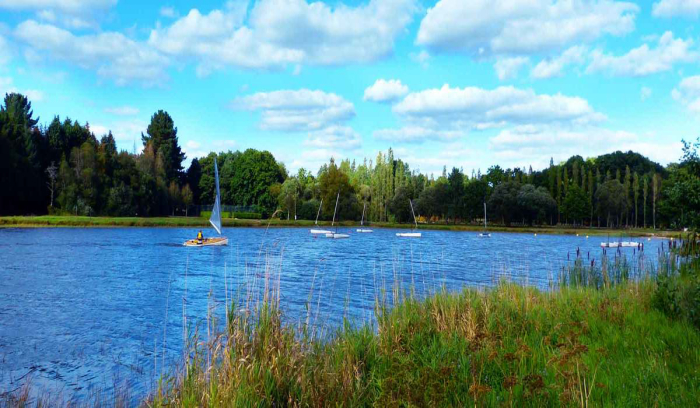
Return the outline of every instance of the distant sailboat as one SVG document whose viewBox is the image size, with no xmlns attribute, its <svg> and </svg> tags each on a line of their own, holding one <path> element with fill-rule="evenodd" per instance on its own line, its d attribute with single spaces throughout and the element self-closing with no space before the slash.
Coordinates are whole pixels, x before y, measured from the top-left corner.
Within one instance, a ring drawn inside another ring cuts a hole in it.
<svg viewBox="0 0 700 408">
<path fill-rule="evenodd" d="M 486 208 L 486 204 L 484 201 L 484 230 L 479 235 L 479 237 L 488 238 L 492 237 L 491 236 L 491 234 L 487 232 L 487 225 Z"/>
<path fill-rule="evenodd" d="M 206 238 L 201 240 L 195 239 L 189 240 L 184 243 L 185 246 L 220 246 L 228 244 L 228 238 L 221 236 L 222 232 L 221 211 L 219 179 L 217 161 L 215 159 L 214 163 L 216 196 L 209 221 L 220 237 Z"/>
<path fill-rule="evenodd" d="M 317 229 L 310 229 L 310 233 L 313 234 L 328 234 L 333 232 L 329 230 Z M 323 200 L 321 198 L 321 200 L 314 225 L 318 226 L 318 220 L 322 206 L 322 204 Z"/>
<path fill-rule="evenodd" d="M 329 232 L 325 234 L 325 237 L 330 238 L 336 239 L 349 238 L 348 234 L 337 233 L 337 226 L 335 232 Z M 336 216 L 339 198 L 339 193 L 338 193 L 335 206 L 333 218 L 332 223 L 332 227 L 334 224 L 335 218 Z"/>
<path fill-rule="evenodd" d="M 361 233 L 372 233 L 373 231 L 372 229 L 358 228 L 356 231 L 356 232 Z M 366 206 L 366 202 L 363 207 L 363 209 L 361 221 L 361 227 L 365 226 L 364 225 L 364 218 Z"/>
<path fill-rule="evenodd" d="M 413 232 L 413 231 L 409 233 L 396 233 L 396 236 L 399 237 L 414 238 L 418 238 L 422 236 L 423 235 L 419 232 Z M 419 228 L 417 226 L 417 222 L 414 210 L 412 204 L 412 202 L 409 198 L 409 202 L 414 220 L 415 228 L 415 229 Z"/>
</svg>

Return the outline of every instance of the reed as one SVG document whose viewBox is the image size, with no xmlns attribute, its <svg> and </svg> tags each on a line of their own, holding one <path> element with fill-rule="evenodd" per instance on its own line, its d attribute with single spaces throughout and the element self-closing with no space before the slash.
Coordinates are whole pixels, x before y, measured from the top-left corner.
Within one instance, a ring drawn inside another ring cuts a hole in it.
<svg viewBox="0 0 700 408">
<path fill-rule="evenodd" d="M 196 335 L 180 373 L 162 380 L 156 391 L 143 403 L 148 406 L 459 406 L 478 405 L 535 406 L 588 406 L 693 405 L 700 397 L 700 333 L 685 322 L 672 320 L 651 306 L 655 288 L 654 280 L 633 280 L 637 272 L 628 260 L 608 267 L 608 278 L 595 285 L 562 285 L 548 292 L 507 283 L 485 290 L 466 289 L 458 294 L 440 290 L 422 300 L 394 284 L 391 304 L 378 295 L 375 310 L 376 325 L 353 326 L 348 322 L 329 337 L 313 336 L 311 327 L 284 324 L 274 274 L 265 274 L 264 294 L 247 314 L 230 308 L 224 331 L 204 341 Z"/>
</svg>

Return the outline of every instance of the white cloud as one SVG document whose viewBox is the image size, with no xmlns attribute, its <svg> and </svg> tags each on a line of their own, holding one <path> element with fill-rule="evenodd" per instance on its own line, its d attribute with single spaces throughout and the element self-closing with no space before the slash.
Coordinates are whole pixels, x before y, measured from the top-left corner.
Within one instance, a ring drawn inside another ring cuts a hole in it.
<svg viewBox="0 0 700 408">
<path fill-rule="evenodd" d="M 198 71 L 202 74 L 229 66 L 248 68 L 277 69 L 289 64 L 330 65 L 372 62 L 392 54 L 395 39 L 404 32 L 417 8 L 415 0 L 370 0 L 369 4 L 352 7 L 340 4 L 333 8 L 321 2 L 308 3 L 304 0 L 259 0 L 253 7 L 248 16 L 245 2 L 231 3 L 223 10 L 214 10 L 203 16 L 196 8 L 167 27 L 153 29 L 148 42 L 158 50 L 173 56 L 195 58 L 199 63 Z"/>
<path fill-rule="evenodd" d="M 652 15 L 656 17 L 697 17 L 700 12 L 700 0 L 662 0 L 653 4 L 652 11 Z"/>
<path fill-rule="evenodd" d="M 164 17 L 169 18 L 175 18 L 177 17 L 177 13 L 174 7 L 168 6 L 164 6 L 160 8 L 159 14 Z"/>
<path fill-rule="evenodd" d="M 120 116 L 131 116 L 136 115 L 139 113 L 139 109 L 134 107 L 128 106 L 121 106 L 119 107 L 114 107 L 106 108 L 103 110 L 107 113 L 108 113 Z"/>
<path fill-rule="evenodd" d="M 503 81 L 509 79 L 515 78 L 522 67 L 529 62 L 529 58 L 525 57 L 508 57 L 506 58 L 498 58 L 494 66 L 499 80 Z"/>
<path fill-rule="evenodd" d="M 651 159 L 666 163 L 676 160 L 681 151 L 678 143 L 657 142 L 652 138 L 644 138 L 634 133 L 623 131 L 606 129 L 596 126 L 584 126 L 574 129 L 558 126 L 539 126 L 525 125 L 503 130 L 489 141 L 489 147 L 494 153 L 494 159 L 502 165 L 513 167 L 518 167 L 530 165 L 541 168 L 547 166 L 550 157 L 559 160 L 564 160 L 576 154 L 586 157 L 595 156 L 617 150 L 626 151 L 631 150 L 648 155 Z"/>
<path fill-rule="evenodd" d="M 138 149 L 142 148 L 141 137 L 141 133 L 147 129 L 148 124 L 142 120 L 134 119 L 135 120 L 119 121 L 109 124 L 99 123 L 90 125 L 91 129 L 98 137 L 111 131 L 116 141 L 129 151 L 133 150 L 133 143 L 136 143 Z"/>
<path fill-rule="evenodd" d="M 7 40 L 1 35 L 0 36 L 0 66 L 1 66 L 7 63 L 11 60 L 12 50 L 11 52 L 10 46 Z"/>
<path fill-rule="evenodd" d="M 428 66 L 428 62 L 431 58 L 430 54 L 427 51 L 423 50 L 418 53 L 413 53 L 409 54 L 410 58 L 414 61 L 419 63 L 424 68 Z"/>
<path fill-rule="evenodd" d="M 700 75 L 684 78 L 677 87 L 672 90 L 672 97 L 686 106 L 688 110 L 694 113 L 700 113 Z"/>
<path fill-rule="evenodd" d="M 652 49 L 646 44 L 631 50 L 626 54 L 620 56 L 608 55 L 598 51 L 592 52 L 592 61 L 587 69 L 587 73 L 606 72 L 615 76 L 643 76 L 671 70 L 674 64 L 681 63 L 690 63 L 698 60 L 699 55 L 697 51 L 692 50 L 693 39 L 684 40 L 679 38 L 674 39 L 671 32 L 667 31 L 659 38 L 657 47 Z"/>
<path fill-rule="evenodd" d="M 341 149 L 344 151 L 360 149 L 361 145 L 361 136 L 351 128 L 346 126 L 331 126 L 329 127 L 318 131 L 310 132 L 304 142 L 305 146 L 313 147 L 323 149 Z"/>
<path fill-rule="evenodd" d="M 112 79 L 120 86 L 134 81 L 151 84 L 166 77 L 164 70 L 168 63 L 167 59 L 144 44 L 132 40 L 118 32 L 105 32 L 94 35 L 87 35 L 77 36 L 68 31 L 49 24 L 42 24 L 32 20 L 28 20 L 18 25 L 14 33 L 16 37 L 28 45 L 30 54 L 35 58 L 41 58 L 45 53 L 49 58 L 68 62 L 87 69 L 96 69 L 99 76 Z"/>
<path fill-rule="evenodd" d="M 415 126 L 407 126 L 399 129 L 381 129 L 374 132 L 373 134 L 376 139 L 386 141 L 401 143 L 421 143 L 432 140 L 439 141 L 445 141 L 454 140 L 465 136 L 464 132 L 456 130 L 438 130 Z"/>
<path fill-rule="evenodd" d="M 416 43 L 438 52 L 461 52 L 477 56 L 512 54 L 528 54 L 549 52 L 567 47 L 571 44 L 595 40 L 606 34 L 622 35 L 633 31 L 635 17 L 640 8 L 634 3 L 605 0 L 596 1 L 580 0 L 439 0 L 435 6 L 429 9 L 420 24 Z"/>
<path fill-rule="evenodd" d="M 45 99 L 45 95 L 42 91 L 34 89 L 20 89 L 13 85 L 13 78 L 9 77 L 0 77 L 0 101 L 6 93 L 19 93 L 27 97 L 31 103 L 38 102 L 43 102 Z"/>
<path fill-rule="evenodd" d="M 574 64 L 583 64 L 587 50 L 586 46 L 573 46 L 565 51 L 558 57 L 542 60 L 532 69 L 531 74 L 532 77 L 538 79 L 544 79 L 562 75 L 562 71 L 567 65 Z"/>
<path fill-rule="evenodd" d="M 640 91 L 640 97 L 642 101 L 646 101 L 647 99 L 651 97 L 652 93 L 652 89 L 649 88 L 643 85 Z"/>
<path fill-rule="evenodd" d="M 260 127 L 264 130 L 274 130 L 292 132 L 320 130 L 348 120 L 355 116 L 355 111 L 352 103 L 337 95 L 316 90 L 300 89 L 302 90 L 283 90 L 259 93 L 239 98 L 233 101 L 232 108 L 238 110 L 261 111 Z"/>
<path fill-rule="evenodd" d="M 397 100 L 406 95 L 409 91 L 408 86 L 402 84 L 400 80 L 389 80 L 379 79 L 371 86 L 365 89 L 364 94 L 364 101 L 387 102 L 392 102 Z"/>
<path fill-rule="evenodd" d="M 419 123 L 432 128 L 475 128 L 475 129 L 504 126 L 508 124 L 544 123 L 563 122 L 578 124 L 597 122 L 605 119 L 604 115 L 594 111 L 585 99 L 557 94 L 553 95 L 537 94 L 531 90 L 523 90 L 512 87 L 500 87 L 490 90 L 475 87 L 455 88 L 445 85 L 441 88 L 411 93 L 393 107 L 393 111 L 411 122 Z"/>
</svg>

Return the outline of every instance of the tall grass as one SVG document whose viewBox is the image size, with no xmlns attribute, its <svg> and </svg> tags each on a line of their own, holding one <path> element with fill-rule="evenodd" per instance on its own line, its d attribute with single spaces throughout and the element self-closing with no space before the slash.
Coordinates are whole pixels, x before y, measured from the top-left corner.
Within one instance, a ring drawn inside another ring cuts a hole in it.
<svg viewBox="0 0 700 408">
<path fill-rule="evenodd" d="M 487 290 L 466 289 L 459 293 L 438 292 L 422 300 L 394 285 L 390 305 L 385 295 L 375 298 L 376 325 L 354 326 L 347 322 L 331 336 L 319 336 L 309 323 L 296 325 L 284 324 L 275 273 L 265 273 L 262 294 L 244 310 L 230 305 L 223 331 L 205 339 L 195 332 L 181 370 L 176 374 L 162 379 L 153 394 L 143 403 L 148 406 L 426 406 L 504 405 L 509 406 L 607 406 L 692 405 L 700 399 L 700 333 L 684 322 L 671 320 L 651 306 L 655 288 L 654 280 L 634 280 L 651 276 L 651 271 L 621 257 L 598 269 L 574 264 L 566 276 L 569 280 L 550 292 L 504 283 Z"/>
</svg>

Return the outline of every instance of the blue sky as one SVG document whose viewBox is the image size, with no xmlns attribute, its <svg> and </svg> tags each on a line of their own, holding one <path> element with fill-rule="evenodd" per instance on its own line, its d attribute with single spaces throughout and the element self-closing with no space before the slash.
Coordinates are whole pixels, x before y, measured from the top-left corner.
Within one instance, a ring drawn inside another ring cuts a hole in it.
<svg viewBox="0 0 700 408">
<path fill-rule="evenodd" d="M 304 166 L 314 171 L 330 158 L 374 158 L 379 150 L 394 149 L 397 155 L 422 172 L 440 172 L 443 165 L 484 170 L 492 165 L 540 168 L 575 154 L 591 156 L 619 149 L 638 151 L 664 164 L 681 157 L 680 140 L 696 138 L 700 111 L 700 32 L 694 28 L 700 15 L 700 1 L 662 0 L 648 2 L 525 0 L 388 0 L 311 2 L 299 0 L 133 2 L 121 0 L 0 0 L 0 92 L 19 91 L 31 96 L 35 112 L 45 124 L 56 114 L 89 123 L 98 136 L 111 128 L 121 148 L 131 150 L 156 109 L 168 110 L 178 126 L 180 141 L 190 158 L 221 150 L 253 148 L 269 150 L 291 170 Z"/>
</svg>

